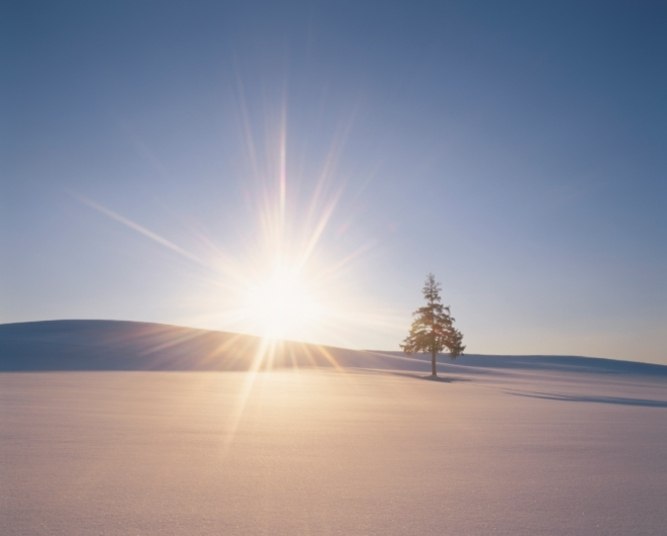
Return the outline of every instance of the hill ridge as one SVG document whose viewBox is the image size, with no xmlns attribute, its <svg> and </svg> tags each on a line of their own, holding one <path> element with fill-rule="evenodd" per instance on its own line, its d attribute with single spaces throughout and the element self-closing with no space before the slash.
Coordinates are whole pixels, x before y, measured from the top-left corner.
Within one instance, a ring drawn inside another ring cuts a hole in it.
<svg viewBox="0 0 667 536">
<path fill-rule="evenodd" d="M 315 367 L 427 371 L 428 356 L 421 355 L 409 357 L 398 351 L 353 350 L 293 341 L 281 341 L 269 346 L 260 336 L 151 322 L 110 319 L 53 319 L 38 321 L 0 324 L 0 371 L 73 370 L 242 370 L 272 368 L 306 368 Z M 448 373 L 481 373 L 489 369 L 509 369 L 556 370 L 574 372 L 601 372 L 667 376 L 667 365 L 593 357 L 542 355 L 495 355 L 467 354 L 455 361 L 440 358 L 439 370 Z"/>
</svg>

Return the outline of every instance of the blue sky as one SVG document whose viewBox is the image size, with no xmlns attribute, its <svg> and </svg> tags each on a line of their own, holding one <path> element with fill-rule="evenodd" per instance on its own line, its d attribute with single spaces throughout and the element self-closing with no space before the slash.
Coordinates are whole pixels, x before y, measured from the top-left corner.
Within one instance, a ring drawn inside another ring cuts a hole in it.
<svg viewBox="0 0 667 536">
<path fill-rule="evenodd" d="M 303 277 L 320 311 L 291 335 L 321 343 L 395 350 L 406 333 L 427 272 L 435 273 L 471 353 L 578 354 L 667 363 L 667 104 L 666 34 L 667 6 L 661 2 L 63 2 L 10 2 L 1 23 L 3 65 L 0 140 L 0 322 L 64 318 L 111 318 L 166 322 L 234 331 L 257 331 L 242 304 L 247 287 L 266 279 L 278 250 L 288 262 L 303 258 Z"/>
</svg>

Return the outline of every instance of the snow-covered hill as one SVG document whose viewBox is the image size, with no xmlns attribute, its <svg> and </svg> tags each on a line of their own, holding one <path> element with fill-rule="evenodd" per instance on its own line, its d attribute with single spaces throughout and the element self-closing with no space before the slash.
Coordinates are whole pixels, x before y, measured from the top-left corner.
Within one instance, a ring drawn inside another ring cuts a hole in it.
<svg viewBox="0 0 667 536">
<path fill-rule="evenodd" d="M 293 342 L 269 344 L 254 336 L 151 323 L 101 320 L 61 320 L 0 325 L 0 371 L 99 370 L 169 370 L 194 371 L 270 369 L 324 367 L 408 371 L 425 374 L 430 371 L 429 356 L 408 357 L 400 352 L 360 351 Z M 466 355 L 454 361 L 444 355 L 439 358 L 441 371 L 450 374 L 486 374 L 489 370 L 530 371 L 550 370 L 564 372 L 590 372 L 616 374 L 667 376 L 667 366 L 635 362 L 573 356 L 496 356 Z"/>
<path fill-rule="evenodd" d="M 0 326 L 0 534 L 66 536 L 147 534 L 200 535 L 382 534 L 387 536 L 460 534 L 509 535 L 663 535 L 667 520 L 664 506 L 667 489 L 667 367 L 590 358 L 467 356 L 453 362 L 442 356 L 441 382 L 426 381 L 430 367 L 427 355 L 408 359 L 399 352 L 366 352 L 288 343 L 271 348 L 255 337 L 152 324 L 100 321 L 55 321 Z"/>
</svg>

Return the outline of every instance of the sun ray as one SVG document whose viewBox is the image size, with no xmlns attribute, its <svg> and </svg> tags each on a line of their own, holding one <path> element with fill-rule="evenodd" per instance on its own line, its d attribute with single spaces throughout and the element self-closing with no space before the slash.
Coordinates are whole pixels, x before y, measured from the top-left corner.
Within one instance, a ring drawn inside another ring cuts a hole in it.
<svg viewBox="0 0 667 536">
<path fill-rule="evenodd" d="M 279 174 L 278 178 L 279 182 L 279 211 L 281 238 L 280 244 L 282 245 L 286 214 L 287 186 L 287 118 L 286 104 L 283 104 L 281 111 L 281 122 L 279 134 L 279 165 L 278 163 Z"/>
<path fill-rule="evenodd" d="M 245 89 L 242 78 L 237 71 L 236 75 L 237 91 L 237 95 L 243 128 L 243 132 L 246 148 L 253 171 L 254 177 L 259 179 L 260 175 L 258 165 L 256 145 L 254 139 L 245 94 Z"/>
<path fill-rule="evenodd" d="M 256 136 L 254 111 L 248 107 L 247 90 L 241 77 L 237 75 L 236 90 L 243 146 L 248 163 L 247 176 L 238 176 L 252 221 L 239 224 L 240 241 L 220 239 L 197 227 L 196 222 L 185 222 L 195 240 L 189 249 L 135 221 L 87 197 L 76 195 L 80 202 L 144 237 L 196 264 L 197 269 L 188 274 L 188 279 L 206 288 L 205 293 L 187 298 L 189 307 L 196 309 L 197 300 L 204 299 L 202 305 L 220 303 L 217 311 L 181 315 L 185 324 L 213 327 L 261 336 L 249 369 L 255 373 L 289 361 L 296 367 L 306 358 L 313 364 L 324 362 L 338 370 L 335 355 L 325 348 L 315 351 L 310 347 L 278 344 L 278 340 L 285 339 L 315 343 L 334 340 L 343 346 L 352 330 L 350 323 L 361 322 L 355 329 L 375 328 L 392 323 L 388 316 L 369 312 L 369 303 L 362 303 L 350 279 L 355 264 L 378 244 L 372 241 L 354 245 L 347 252 L 332 254 L 327 241 L 355 225 L 351 216 L 340 211 L 347 195 L 346 180 L 337 173 L 338 164 L 352 124 L 350 120 L 334 133 L 330 147 L 319 167 L 303 168 L 302 172 L 312 173 L 312 178 L 294 174 L 292 150 L 299 144 L 289 142 L 287 92 L 283 91 L 282 102 L 271 117 L 276 123 L 265 125 L 266 139 Z M 200 359 L 216 359 L 216 354 L 248 353 L 229 340 Z M 158 352 L 180 342 L 173 341 L 158 348 Z"/>
<path fill-rule="evenodd" d="M 109 209 L 98 203 L 79 194 L 73 194 L 80 202 L 84 204 L 117 222 L 122 224 L 140 234 L 159 244 L 204 267 L 209 266 L 200 258 L 158 234 L 120 214 Z"/>
<path fill-rule="evenodd" d="M 249 399 L 255 386 L 257 378 L 270 351 L 270 341 L 262 339 L 252 359 L 249 370 L 244 376 L 243 385 L 240 392 L 235 401 L 235 406 L 232 411 L 225 427 L 226 435 L 223 444 L 223 453 L 226 453 L 233 443 L 235 439 L 245 411 Z"/>
</svg>

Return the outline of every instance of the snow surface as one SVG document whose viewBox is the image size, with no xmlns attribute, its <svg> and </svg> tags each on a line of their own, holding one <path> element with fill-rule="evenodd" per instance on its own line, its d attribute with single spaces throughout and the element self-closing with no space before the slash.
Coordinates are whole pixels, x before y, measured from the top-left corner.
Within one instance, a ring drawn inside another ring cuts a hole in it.
<svg viewBox="0 0 667 536">
<path fill-rule="evenodd" d="M 108 535 L 332 534 L 663 535 L 667 522 L 667 391 L 663 382 L 610 380 L 601 376 L 581 382 L 549 372 L 540 380 L 517 377 L 463 378 L 447 383 L 395 375 L 312 371 L 287 371 L 255 374 L 238 372 L 79 372 L 0 374 L 0 450 L 1 454 L 0 533 L 10 535 Z"/>
<path fill-rule="evenodd" d="M 665 535 L 667 514 L 667 367 L 630 369 L 622 363 L 576 358 L 512 358 L 470 357 L 441 368 L 446 372 L 440 382 L 423 378 L 428 362 L 402 359 L 399 354 L 340 351 L 336 355 L 351 366 L 340 368 L 303 367 L 254 373 L 245 371 L 41 371 L 0 373 L 0 535 L 227 535 L 231 534 L 404 535 Z M 11 363 L 4 345 L 0 358 Z"/>
</svg>

